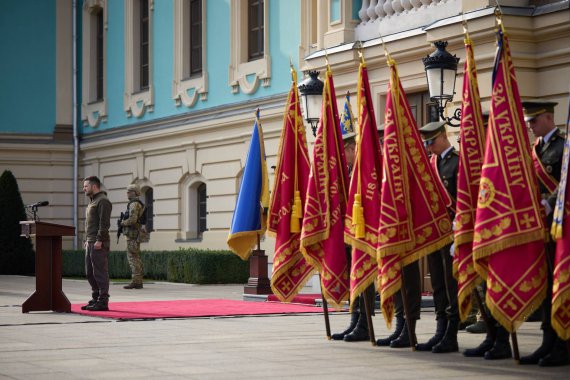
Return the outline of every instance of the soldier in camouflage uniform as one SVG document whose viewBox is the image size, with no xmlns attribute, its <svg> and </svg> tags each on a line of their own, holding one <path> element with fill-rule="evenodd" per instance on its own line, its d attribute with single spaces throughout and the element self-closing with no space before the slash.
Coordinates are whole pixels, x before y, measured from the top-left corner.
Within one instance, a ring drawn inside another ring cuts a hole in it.
<svg viewBox="0 0 570 380">
<path fill-rule="evenodd" d="M 123 287 L 126 289 L 143 289 L 143 268 L 141 259 L 140 244 L 141 227 L 139 220 L 144 210 L 144 206 L 139 199 L 140 193 L 140 188 L 136 185 L 132 184 L 127 187 L 127 196 L 129 200 L 127 207 L 127 217 L 120 222 L 123 227 L 123 232 L 127 240 L 127 256 L 132 274 L 132 279 L 130 284 Z"/>
</svg>

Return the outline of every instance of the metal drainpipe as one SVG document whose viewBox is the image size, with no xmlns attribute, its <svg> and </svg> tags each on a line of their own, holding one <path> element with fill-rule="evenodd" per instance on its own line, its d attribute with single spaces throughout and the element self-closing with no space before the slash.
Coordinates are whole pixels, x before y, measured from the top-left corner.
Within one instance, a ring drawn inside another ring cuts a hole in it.
<svg viewBox="0 0 570 380">
<path fill-rule="evenodd" d="M 72 87 L 73 107 L 72 114 L 74 150 L 73 161 L 73 180 L 72 184 L 73 190 L 73 225 L 75 228 L 75 235 L 73 239 L 73 249 L 76 250 L 78 246 L 78 192 L 77 188 L 78 178 L 78 162 L 79 142 L 77 116 L 77 34 L 77 0 L 72 0 L 72 58 Z"/>
</svg>

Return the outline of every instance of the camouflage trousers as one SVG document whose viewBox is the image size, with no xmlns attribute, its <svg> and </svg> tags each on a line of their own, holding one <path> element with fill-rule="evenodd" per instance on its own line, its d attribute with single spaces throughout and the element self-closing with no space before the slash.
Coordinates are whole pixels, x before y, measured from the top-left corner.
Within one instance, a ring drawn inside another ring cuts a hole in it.
<svg viewBox="0 0 570 380">
<path fill-rule="evenodd" d="M 141 257 L 140 247 L 140 243 L 135 239 L 131 240 L 127 240 L 127 257 L 132 274 L 132 283 L 137 284 L 143 284 L 143 267 Z"/>
</svg>

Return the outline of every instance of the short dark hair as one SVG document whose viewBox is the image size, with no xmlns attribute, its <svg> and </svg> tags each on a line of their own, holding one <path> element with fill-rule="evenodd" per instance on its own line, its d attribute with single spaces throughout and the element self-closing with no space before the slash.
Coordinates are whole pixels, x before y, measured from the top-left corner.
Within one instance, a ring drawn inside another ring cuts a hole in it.
<svg viewBox="0 0 570 380">
<path fill-rule="evenodd" d="M 100 179 L 96 176 L 88 176 L 90 177 L 86 177 L 83 181 L 84 182 L 88 181 L 91 185 L 95 185 L 99 188 L 101 187 L 101 183 Z"/>
</svg>

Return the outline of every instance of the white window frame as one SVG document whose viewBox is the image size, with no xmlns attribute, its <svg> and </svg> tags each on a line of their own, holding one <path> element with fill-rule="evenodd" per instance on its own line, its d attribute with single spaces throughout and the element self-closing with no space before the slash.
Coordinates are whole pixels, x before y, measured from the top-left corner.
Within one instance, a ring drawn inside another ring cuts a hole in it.
<svg viewBox="0 0 570 380">
<path fill-rule="evenodd" d="M 242 92 L 248 94 L 256 92 L 260 84 L 264 87 L 270 86 L 271 72 L 271 61 L 269 47 L 269 0 L 264 0 L 264 54 L 263 58 L 248 62 L 248 38 L 247 34 L 248 20 L 247 0 L 231 0 L 231 32 L 229 78 L 229 84 L 232 89 L 232 93 L 237 93 Z"/>
<path fill-rule="evenodd" d="M 183 105 L 186 107 L 194 107 L 199 97 L 201 101 L 207 101 L 208 85 L 208 76 L 206 62 L 206 0 L 201 0 L 202 14 L 202 74 L 198 77 L 189 78 L 189 67 L 190 29 L 189 8 L 190 4 L 190 0 L 174 0 L 174 74 L 172 92 L 173 99 L 177 107 Z"/>
<path fill-rule="evenodd" d="M 107 30 L 108 26 L 107 9 L 107 0 L 87 0 L 83 3 L 82 16 L 82 22 L 83 26 L 82 39 L 83 50 L 82 55 L 82 64 L 83 68 L 82 73 L 82 122 L 84 126 L 98 127 L 100 123 L 107 121 L 107 53 Z M 94 99 L 94 94 L 97 86 L 96 79 L 97 72 L 96 51 L 96 31 L 95 14 L 100 10 L 103 15 L 103 96 L 101 100 Z"/>
<path fill-rule="evenodd" d="M 154 108 L 153 62 L 153 24 L 154 0 L 149 0 L 149 85 L 147 89 L 141 91 L 139 86 L 140 76 L 140 65 L 139 30 L 138 15 L 140 11 L 138 8 L 139 1 L 134 0 L 124 1 L 125 11 L 125 80 L 124 103 L 124 109 L 128 117 L 134 116 L 138 118 L 143 116 L 147 112 L 153 112 Z"/>
</svg>

